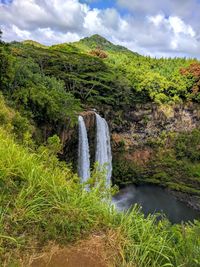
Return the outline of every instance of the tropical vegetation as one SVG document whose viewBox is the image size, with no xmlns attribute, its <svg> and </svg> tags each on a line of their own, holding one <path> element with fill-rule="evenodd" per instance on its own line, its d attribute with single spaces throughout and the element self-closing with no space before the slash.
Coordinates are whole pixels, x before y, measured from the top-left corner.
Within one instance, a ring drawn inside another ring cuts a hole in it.
<svg viewBox="0 0 200 267">
<path fill-rule="evenodd" d="M 113 266 L 129 266 L 152 267 L 177 266 L 193 267 L 200 266 L 200 221 L 172 226 L 166 218 L 157 221 L 157 215 L 144 216 L 138 206 L 125 213 L 120 213 L 110 204 L 110 196 L 117 188 L 106 189 L 104 183 L 104 174 L 94 169 L 89 182 L 90 192 L 84 190 L 85 185 L 80 183 L 77 175 L 70 166 L 57 158 L 63 144 L 58 136 L 64 129 L 68 130 L 76 124 L 78 113 L 88 107 L 109 108 L 116 112 L 120 110 L 125 111 L 137 103 L 153 102 L 159 105 L 189 102 L 200 103 L 200 63 L 195 59 L 178 58 L 170 59 L 162 58 L 158 59 L 142 56 L 123 47 L 114 45 L 100 36 L 95 35 L 72 44 L 62 44 L 48 47 L 32 41 L 5 43 L 0 39 L 0 202 L 0 266 L 20 266 L 23 255 L 37 252 L 51 241 L 64 246 L 86 237 L 95 232 L 113 235 L 108 243 L 115 248 L 116 256 L 113 260 Z M 200 146 L 200 133 L 197 129 L 188 134 L 184 134 L 168 136 L 164 139 L 171 138 L 170 146 L 162 140 L 150 140 L 149 145 L 157 148 L 156 169 L 154 160 L 150 162 L 151 174 L 136 168 L 136 179 L 137 183 L 142 177 L 147 181 L 151 179 L 172 188 L 169 177 L 174 176 L 179 187 L 187 187 L 189 193 L 199 181 L 200 165 L 200 152 L 196 148 Z M 123 180 L 125 172 L 129 175 L 130 166 L 122 165 L 128 169 L 120 174 L 121 166 L 115 166 L 114 173 Z M 96 181 L 102 181 L 95 187 Z M 163 154 L 163 148 L 167 153 Z"/>
</svg>

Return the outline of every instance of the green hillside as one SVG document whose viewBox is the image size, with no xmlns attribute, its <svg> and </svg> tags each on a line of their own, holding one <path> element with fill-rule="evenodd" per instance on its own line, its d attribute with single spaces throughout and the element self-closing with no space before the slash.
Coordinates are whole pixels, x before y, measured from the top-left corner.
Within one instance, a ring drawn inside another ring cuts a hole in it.
<svg viewBox="0 0 200 267">
<path fill-rule="evenodd" d="M 37 47 L 43 48 L 47 48 L 48 47 L 44 45 L 39 43 L 39 42 L 34 41 L 30 40 L 26 40 L 22 42 L 23 44 L 27 45 L 31 45 Z"/>
<path fill-rule="evenodd" d="M 139 57 L 139 54 L 133 52 L 124 47 L 119 45 L 115 45 L 106 39 L 101 36 L 97 34 L 84 38 L 77 42 L 71 44 L 78 48 L 87 51 L 91 51 L 89 50 L 99 48 L 101 49 L 111 53 L 113 52 L 117 53 L 121 53 L 123 52 L 131 55 L 138 55 Z"/>
<path fill-rule="evenodd" d="M 198 73 L 199 64 L 196 59 L 187 59 L 181 58 L 167 59 L 163 58 L 159 59 L 141 56 L 121 46 L 115 45 L 98 35 L 94 35 L 83 39 L 78 42 L 67 44 L 59 44 L 48 48 L 29 41 L 21 43 L 16 43 L 11 45 L 11 49 L 16 55 L 16 50 L 18 49 L 17 57 L 21 57 L 32 58 L 40 67 L 45 74 L 54 76 L 64 81 L 66 89 L 85 102 L 89 104 L 101 103 L 115 106 L 121 104 L 131 106 L 133 102 L 138 102 L 153 101 L 157 103 L 179 103 L 185 101 L 199 101 L 199 95 L 198 90 L 193 89 L 198 83 L 199 77 L 196 77 L 196 68 Z"/>
<path fill-rule="evenodd" d="M 150 215 L 146 218 L 138 206 L 128 212 L 120 213 L 110 205 L 110 198 L 117 190 L 116 186 L 109 189 L 105 186 L 105 174 L 95 167 L 87 184 L 81 184 L 72 164 L 62 160 L 65 139 L 68 134 L 73 136 L 73 131 L 77 126 L 77 118 L 80 112 L 94 108 L 103 113 L 110 112 L 109 124 L 118 126 L 117 131 L 125 132 L 128 123 L 125 115 L 137 105 L 142 106 L 148 104 L 163 107 L 173 107 L 177 104 L 184 105 L 188 103 L 198 105 L 200 101 L 200 62 L 195 59 L 176 58 L 160 59 L 142 56 L 123 47 L 113 44 L 99 35 L 94 35 L 74 43 L 45 46 L 34 41 L 6 43 L 0 40 L 0 239 L 0 266 L 18 267 L 27 266 L 32 258 L 52 245 L 63 247 L 73 247 L 76 242 L 95 235 L 103 238 L 106 250 L 110 253 L 111 266 L 122 267 L 167 267 L 196 267 L 200 266 L 200 221 L 173 225 L 165 218 L 158 215 Z M 183 133 L 169 136 L 163 135 L 155 140 L 149 140 L 149 146 L 156 147 L 158 152 L 148 171 L 137 172 L 138 176 L 143 173 L 147 182 L 153 182 L 184 192 L 199 195 L 200 159 L 200 129 L 195 129 L 189 133 Z M 119 165 L 113 164 L 115 172 L 121 181 L 125 180 L 135 166 L 128 166 L 124 157 Z M 120 143 L 120 153 L 123 157 L 124 143 L 122 139 Z M 86 185 L 90 188 L 89 192 L 84 189 Z M 125 167 L 127 172 L 123 172 Z"/>
<path fill-rule="evenodd" d="M 105 189 L 103 183 L 99 188 L 94 188 L 92 180 L 103 180 L 102 174 L 93 173 L 90 192 L 83 190 L 84 185 L 77 183 L 78 177 L 65 165 L 59 162 L 55 155 L 59 144 L 55 137 L 48 140 L 48 145 L 40 147 L 37 151 L 31 151 L 25 145 L 19 145 L 7 131 L 1 125 L 0 130 L 0 183 L 1 187 L 0 196 L 0 261 L 2 266 L 21 266 L 23 255 L 39 252 L 50 240 L 62 245 L 66 245 L 95 232 L 107 234 L 112 230 L 112 234 L 108 240 L 107 246 L 114 244 L 115 257 L 112 261 L 113 266 L 139 266 L 143 267 L 152 266 L 178 266 L 182 264 L 186 266 L 199 266 L 200 258 L 198 251 L 200 245 L 198 236 L 200 227 L 199 222 L 193 224 L 172 226 L 165 220 L 156 223 L 156 216 L 149 216 L 145 219 L 137 208 L 126 214 L 118 213 L 109 206 L 109 198 L 106 202 L 101 200 L 109 196 L 109 192 Z M 24 258 L 23 264 L 27 264 Z"/>
</svg>

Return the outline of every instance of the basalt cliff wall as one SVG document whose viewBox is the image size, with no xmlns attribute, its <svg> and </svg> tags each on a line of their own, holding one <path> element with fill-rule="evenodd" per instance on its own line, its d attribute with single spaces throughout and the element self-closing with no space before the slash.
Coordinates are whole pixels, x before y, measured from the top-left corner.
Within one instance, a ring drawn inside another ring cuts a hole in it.
<svg viewBox="0 0 200 267">
<path fill-rule="evenodd" d="M 143 105 L 138 105 L 128 110 L 115 111 L 109 107 L 105 107 L 96 111 L 107 120 L 111 133 L 111 137 L 113 160 L 113 182 L 120 185 L 128 183 L 132 183 L 151 182 L 166 186 L 170 182 L 165 173 L 161 170 L 157 177 L 153 171 L 157 168 L 156 163 L 152 161 L 156 156 L 159 148 L 162 142 L 171 142 L 166 137 L 173 133 L 191 132 L 192 130 L 200 127 L 200 107 L 192 103 L 181 105 L 173 105 L 175 106 L 164 105 L 160 106 L 150 103 Z M 62 155 L 62 159 L 73 163 L 74 170 L 76 170 L 77 162 L 78 140 L 78 127 L 76 126 L 73 130 L 67 131 L 63 134 L 64 147 Z M 87 128 L 90 147 L 91 161 L 94 164 L 95 146 L 95 135 L 96 129 L 95 112 L 92 110 L 87 110 L 82 113 Z M 191 187 L 200 190 L 200 181 L 196 180 L 192 181 Z M 177 170 L 178 176 L 187 176 L 186 172 Z M 187 177 L 183 177 L 184 182 L 187 186 Z M 175 183 L 179 184 L 181 178 L 177 178 Z M 165 146 L 166 147 L 171 145 L 166 143 Z M 169 171 L 168 176 L 171 176 Z M 176 187 L 173 184 L 172 188 Z"/>
<path fill-rule="evenodd" d="M 189 133 L 194 129 L 200 128 L 200 107 L 194 104 L 176 105 L 172 106 L 166 105 L 159 106 L 151 103 L 143 105 L 137 105 L 131 109 L 116 111 L 107 107 L 97 110 L 108 122 L 111 134 L 111 138 L 113 159 L 113 183 L 121 185 L 128 183 L 146 183 L 148 182 L 162 185 L 168 188 L 176 190 L 180 192 L 189 192 L 189 195 L 184 195 L 184 198 L 189 199 L 193 206 L 200 208 L 200 200 L 197 195 L 197 202 L 195 197 L 195 201 L 191 202 L 191 195 L 198 193 L 192 189 L 200 190 L 200 181 L 192 178 L 188 179 L 187 174 L 181 167 L 177 167 L 177 173 L 181 178 L 174 176 L 172 183 L 170 180 L 170 170 L 166 175 L 165 171 L 159 170 L 160 173 L 155 174 L 156 164 L 148 164 L 156 158 L 160 142 L 168 140 L 166 136 L 175 133 L 180 133 L 184 132 Z M 64 133 L 64 145 L 62 158 L 68 162 L 73 162 L 73 166 L 76 171 L 77 165 L 78 137 L 78 127 Z M 90 148 L 91 160 L 94 164 L 96 127 L 95 114 L 94 110 L 88 110 L 80 114 L 84 117 L 88 135 Z M 182 176 L 184 186 L 180 187 L 179 184 L 182 183 Z M 190 187 L 186 188 L 187 184 Z M 180 199 L 183 199 L 182 194 Z"/>
<path fill-rule="evenodd" d="M 156 140 L 156 138 L 162 138 L 162 136 L 171 132 L 188 132 L 200 126 L 200 109 L 199 105 L 192 104 L 169 106 L 160 106 L 150 103 L 151 104 L 137 105 L 130 110 L 117 112 L 108 107 L 98 111 L 108 122 L 110 128 L 113 154 L 121 153 L 122 148 L 126 153 L 127 157 L 142 163 L 143 161 L 145 163 L 151 155 L 151 150 L 149 145 L 152 140 Z M 77 151 L 78 143 L 78 127 L 76 126 L 73 130 L 67 131 L 61 135 L 64 143 L 64 154 L 67 160 L 71 159 L 71 154 Z M 95 133 L 96 129 L 95 118 L 95 112 L 88 110 L 80 114 L 84 117 L 84 119 L 88 133 L 88 136 L 91 148 L 91 154 L 94 155 L 95 143 Z"/>
<path fill-rule="evenodd" d="M 118 112 L 114 111 L 108 107 L 102 110 L 99 110 L 100 114 L 107 120 L 110 128 L 112 144 L 112 150 L 114 154 L 116 154 L 121 151 L 122 147 L 126 154 L 127 158 L 131 158 L 139 163 L 146 162 L 151 155 L 151 150 L 149 147 L 149 143 L 157 138 L 162 138 L 162 135 L 172 132 L 188 132 L 200 126 L 200 109 L 199 105 L 192 104 L 169 106 L 160 106 L 149 103 L 151 104 L 137 105 L 133 108 L 127 111 L 122 111 Z M 74 153 L 77 157 L 78 139 L 78 126 L 74 127 L 76 128 L 60 133 L 64 144 L 63 154 L 67 161 L 71 160 Z M 80 114 L 84 117 L 88 133 L 88 136 L 91 148 L 91 154 L 94 155 L 95 143 L 95 132 L 96 128 L 95 119 L 95 112 L 90 110 Z"/>
</svg>

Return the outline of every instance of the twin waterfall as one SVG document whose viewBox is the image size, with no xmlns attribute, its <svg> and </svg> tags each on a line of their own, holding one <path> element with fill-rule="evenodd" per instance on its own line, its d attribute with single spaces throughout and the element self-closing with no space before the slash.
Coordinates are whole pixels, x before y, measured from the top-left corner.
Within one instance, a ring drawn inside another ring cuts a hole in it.
<svg viewBox="0 0 200 267">
<path fill-rule="evenodd" d="M 110 141 L 110 137 L 108 125 L 105 119 L 103 118 L 99 115 L 95 113 L 96 119 L 96 148 L 95 161 L 99 163 L 100 170 L 105 169 L 106 173 L 106 185 L 108 188 L 111 184 L 112 166 L 112 157 Z M 82 182 L 86 182 L 87 180 L 90 176 L 90 158 L 89 147 L 86 128 L 83 117 L 81 116 L 80 115 L 78 119 L 79 123 L 79 137 L 78 160 L 78 172 L 80 179 L 81 177 Z"/>
</svg>

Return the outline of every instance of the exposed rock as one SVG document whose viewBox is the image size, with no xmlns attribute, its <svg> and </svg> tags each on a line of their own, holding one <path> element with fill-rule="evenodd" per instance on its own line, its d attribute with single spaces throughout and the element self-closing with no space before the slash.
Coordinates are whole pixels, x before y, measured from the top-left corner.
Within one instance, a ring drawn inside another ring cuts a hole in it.
<svg viewBox="0 0 200 267">
<path fill-rule="evenodd" d="M 124 141 L 129 140 L 125 146 L 128 148 L 131 148 L 130 139 L 132 144 L 132 148 L 144 144 L 148 138 L 154 138 L 159 137 L 162 132 L 177 132 L 190 131 L 200 125 L 200 109 L 199 105 L 192 104 L 171 106 L 167 105 L 160 106 L 153 104 L 147 104 L 142 106 L 141 105 L 137 105 L 133 108 L 127 112 L 124 112 L 122 119 L 122 121 L 126 121 L 126 127 L 121 127 L 121 124 L 113 123 L 112 118 L 116 119 L 114 115 L 110 115 L 111 121 L 112 133 L 118 133 L 118 140 L 121 137 Z"/>
<path fill-rule="evenodd" d="M 173 195 L 179 200 L 185 203 L 190 207 L 193 209 L 200 211 L 200 197 L 198 196 L 193 195 L 189 195 L 189 194 L 178 191 L 170 190 L 172 189 L 167 189 L 167 191 L 168 191 Z"/>
<path fill-rule="evenodd" d="M 100 109 L 98 112 L 105 117 L 108 122 L 112 134 L 111 138 L 112 142 L 112 149 L 114 153 L 120 153 L 121 149 L 122 149 L 128 152 L 128 158 L 131 155 L 136 155 L 131 157 L 138 160 L 138 162 L 146 162 L 147 158 L 145 144 L 152 138 L 159 138 L 162 133 L 191 131 L 191 130 L 200 126 L 200 108 L 198 104 L 176 105 L 173 106 L 165 105 L 160 106 L 150 103 L 144 105 L 138 104 L 130 110 L 117 112 L 109 107 Z M 77 126 L 72 130 L 64 131 L 61 135 L 65 144 L 64 149 L 64 157 L 68 161 L 72 161 L 72 151 L 77 152 L 78 144 L 78 136 Z M 84 119 L 88 133 L 90 147 L 91 149 L 91 158 L 94 159 L 95 141 L 95 131 L 96 127 L 95 120 L 95 112 L 92 110 L 81 112 Z M 75 159 L 77 155 L 75 152 Z"/>
<path fill-rule="evenodd" d="M 108 106 L 98 110 L 98 111 L 108 122 L 111 133 L 111 138 L 113 157 L 113 163 L 115 163 L 118 172 L 115 177 L 113 173 L 113 181 L 120 183 L 122 179 L 124 183 L 137 181 L 142 182 L 139 177 L 147 177 L 147 182 L 152 170 L 148 167 L 154 157 L 156 149 L 152 145 L 157 145 L 156 141 L 162 141 L 162 136 L 166 136 L 171 133 L 189 132 L 200 126 L 200 107 L 198 104 L 176 105 L 173 106 L 165 105 L 160 106 L 150 103 L 143 105 L 137 105 L 131 109 L 125 110 L 115 111 Z M 67 135 L 64 135 L 65 143 L 63 154 L 63 158 L 68 162 L 73 162 L 74 169 L 76 170 L 77 166 L 78 136 L 78 128 L 77 126 L 72 130 L 68 131 Z M 91 167 L 95 157 L 96 131 L 96 127 L 95 112 L 92 110 L 80 113 L 84 118 L 88 134 L 91 159 Z M 200 202 L 199 197 L 182 194 L 177 191 L 176 196 L 180 199 L 188 203 L 189 206 L 200 210 Z M 159 173 L 160 177 L 155 176 L 150 180 L 157 183 L 161 180 L 161 184 L 164 184 L 166 178 L 164 173 Z M 192 184 L 195 188 L 199 188 L 199 183 L 196 179 L 192 180 Z M 188 183 L 188 176 L 182 178 L 182 182 Z M 124 163 L 123 167 L 117 164 L 123 162 Z M 124 168 L 119 177 L 119 171 Z M 125 169 L 125 175 L 123 172 Z"/>
<path fill-rule="evenodd" d="M 143 148 L 145 149 L 140 149 L 133 151 L 132 151 L 129 153 L 125 154 L 125 158 L 126 160 L 134 162 L 141 166 L 146 164 L 151 158 L 153 153 L 153 150 L 149 148 Z"/>
<path fill-rule="evenodd" d="M 133 139 L 131 135 L 127 133 L 123 133 L 121 134 L 117 133 L 113 133 L 111 137 L 112 139 L 112 145 L 113 149 L 117 151 L 117 150 L 122 148 L 122 146 L 125 150 L 129 150 L 132 145 L 132 139 Z"/>
<path fill-rule="evenodd" d="M 84 120 L 85 124 L 88 132 L 89 131 L 94 127 L 95 127 L 95 112 L 93 111 L 85 111 L 79 114 L 84 118 Z"/>
</svg>

